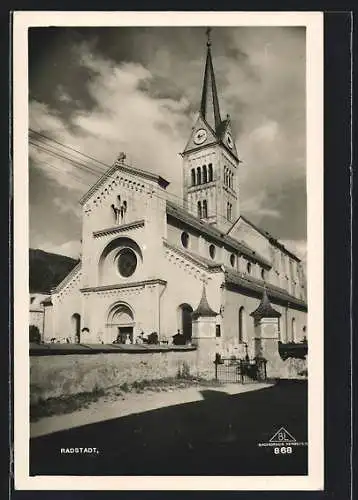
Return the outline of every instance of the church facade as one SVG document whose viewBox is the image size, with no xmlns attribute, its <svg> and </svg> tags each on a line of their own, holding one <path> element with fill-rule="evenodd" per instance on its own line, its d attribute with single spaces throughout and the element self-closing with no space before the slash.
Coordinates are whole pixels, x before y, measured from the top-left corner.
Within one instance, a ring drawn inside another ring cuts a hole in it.
<svg viewBox="0 0 358 500">
<path fill-rule="evenodd" d="M 264 293 L 279 314 L 278 336 L 282 342 L 299 341 L 307 336 L 306 280 L 301 260 L 264 230 L 255 226 L 240 213 L 240 158 L 235 143 L 229 115 L 221 117 L 209 39 L 208 43 L 200 111 L 182 155 L 183 167 L 183 199 L 173 203 L 167 193 L 169 181 L 152 173 L 127 164 L 125 154 L 120 155 L 111 167 L 82 198 L 82 246 L 81 261 L 52 292 L 51 299 L 44 302 L 44 340 L 68 337 L 71 342 L 92 343 L 135 342 L 141 333 L 157 332 L 160 340 L 169 340 L 179 330 L 191 342 L 193 313 L 201 301 L 204 286 L 208 303 L 215 314 L 216 350 L 224 352 L 242 352 L 245 343 L 253 355 L 255 340 L 255 318 L 250 314 L 257 310 Z"/>
</svg>

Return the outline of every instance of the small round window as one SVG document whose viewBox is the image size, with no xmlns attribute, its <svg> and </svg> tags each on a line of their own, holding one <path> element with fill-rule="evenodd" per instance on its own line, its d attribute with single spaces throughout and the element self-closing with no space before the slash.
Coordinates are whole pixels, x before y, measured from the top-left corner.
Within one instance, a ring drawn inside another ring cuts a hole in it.
<svg viewBox="0 0 358 500">
<path fill-rule="evenodd" d="M 137 259 L 136 255 L 133 250 L 129 248 L 125 248 L 119 253 L 118 260 L 118 269 L 121 276 L 125 277 L 129 277 L 135 272 L 137 265 Z"/>
<path fill-rule="evenodd" d="M 181 239 L 182 245 L 186 248 L 188 248 L 189 242 L 189 234 L 185 232 L 184 231 L 181 235 Z"/>
<path fill-rule="evenodd" d="M 230 263 L 232 267 L 235 267 L 235 263 L 236 261 L 235 256 L 236 255 L 232 254 L 230 256 Z"/>
<path fill-rule="evenodd" d="M 212 243 L 209 247 L 209 253 L 211 258 L 213 259 L 215 258 L 216 250 L 215 246 Z"/>
<path fill-rule="evenodd" d="M 247 265 L 247 273 L 250 274 L 251 272 L 251 267 L 252 267 L 250 262 L 248 262 Z"/>
</svg>

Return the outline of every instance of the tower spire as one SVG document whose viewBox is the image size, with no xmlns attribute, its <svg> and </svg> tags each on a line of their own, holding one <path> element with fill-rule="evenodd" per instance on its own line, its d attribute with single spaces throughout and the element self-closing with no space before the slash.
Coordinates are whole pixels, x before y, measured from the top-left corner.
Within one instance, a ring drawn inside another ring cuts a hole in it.
<svg viewBox="0 0 358 500">
<path fill-rule="evenodd" d="M 214 72 L 211 53 L 211 34 L 212 28 L 208 27 L 206 31 L 207 39 L 207 51 L 205 68 L 204 77 L 200 111 L 202 116 L 212 128 L 215 132 L 217 130 L 221 123 L 219 104 Z"/>
</svg>

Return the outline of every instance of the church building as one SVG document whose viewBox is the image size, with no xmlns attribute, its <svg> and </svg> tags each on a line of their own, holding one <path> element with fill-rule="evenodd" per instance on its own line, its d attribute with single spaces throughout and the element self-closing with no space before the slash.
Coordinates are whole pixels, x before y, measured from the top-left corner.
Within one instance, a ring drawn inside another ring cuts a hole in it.
<svg viewBox="0 0 358 500">
<path fill-rule="evenodd" d="M 69 338 L 71 342 L 92 343 L 135 342 L 142 333 L 157 332 L 160 341 L 170 341 L 179 329 L 188 343 L 192 342 L 193 326 L 200 305 L 214 320 L 217 352 L 243 352 L 244 347 L 254 354 L 256 312 L 269 303 L 278 319 L 278 338 L 283 342 L 298 342 L 307 336 L 306 282 L 301 261 L 269 233 L 250 222 L 240 211 L 240 155 L 236 145 L 229 115 L 222 117 L 213 66 L 210 37 L 208 40 L 199 114 L 182 153 L 183 173 L 183 198 L 174 203 L 167 192 L 170 180 L 128 163 L 125 154 L 121 154 L 114 163 L 82 198 L 82 249 L 80 262 L 52 292 L 50 300 L 44 301 L 44 341 L 49 342 L 51 338 Z"/>
</svg>

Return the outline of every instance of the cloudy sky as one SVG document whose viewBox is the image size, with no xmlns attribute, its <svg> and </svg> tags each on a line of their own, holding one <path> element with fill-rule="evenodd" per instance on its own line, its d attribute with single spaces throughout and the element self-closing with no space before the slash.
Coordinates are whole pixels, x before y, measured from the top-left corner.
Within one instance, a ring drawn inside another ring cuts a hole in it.
<svg viewBox="0 0 358 500">
<path fill-rule="evenodd" d="M 182 172 L 180 152 L 184 149 L 199 106 L 206 51 L 205 28 L 188 28 L 33 28 L 29 30 L 29 104 L 30 128 L 84 153 L 110 166 L 120 151 L 125 151 L 132 165 L 158 173 L 171 182 L 169 189 L 180 197 Z M 241 160 L 241 211 L 246 217 L 273 234 L 304 259 L 306 250 L 305 58 L 305 28 L 267 28 L 237 27 L 233 28 L 214 28 L 212 34 L 212 51 L 222 117 L 230 113 Z M 89 170 L 83 167 L 84 159 L 72 151 L 71 156 L 81 164 L 81 168 L 30 144 L 29 180 L 30 220 L 30 247 L 78 257 L 81 234 L 79 200 L 96 178 L 91 171 L 105 168 L 88 159 Z M 70 153 L 57 144 L 56 152 L 60 151 Z M 32 141 L 39 143 L 32 133 Z M 48 149 L 49 143 L 41 143 Z"/>
</svg>

